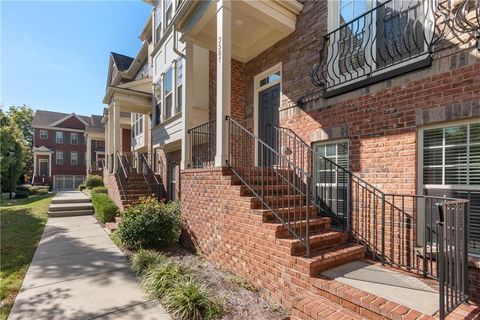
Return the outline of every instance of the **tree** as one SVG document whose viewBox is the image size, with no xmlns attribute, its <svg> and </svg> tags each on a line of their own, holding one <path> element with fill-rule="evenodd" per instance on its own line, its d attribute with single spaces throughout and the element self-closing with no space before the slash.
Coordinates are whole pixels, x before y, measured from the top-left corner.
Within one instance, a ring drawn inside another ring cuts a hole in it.
<svg viewBox="0 0 480 320">
<path fill-rule="evenodd" d="M 32 108 L 26 105 L 20 106 L 10 106 L 7 115 L 11 122 L 13 124 L 18 127 L 22 134 L 23 139 L 28 146 L 22 162 L 23 168 L 23 174 L 31 176 L 33 172 L 33 154 L 31 151 L 33 147 L 33 131 L 32 122 L 34 113 Z"/>
<path fill-rule="evenodd" d="M 18 180 L 24 172 L 25 166 L 25 158 L 32 152 L 30 147 L 24 138 L 23 133 L 13 120 L 0 109 L 0 170 L 2 191 L 6 191 L 10 190 L 10 185 L 16 186 Z M 13 151 L 13 156 L 9 156 L 11 151 Z"/>
</svg>

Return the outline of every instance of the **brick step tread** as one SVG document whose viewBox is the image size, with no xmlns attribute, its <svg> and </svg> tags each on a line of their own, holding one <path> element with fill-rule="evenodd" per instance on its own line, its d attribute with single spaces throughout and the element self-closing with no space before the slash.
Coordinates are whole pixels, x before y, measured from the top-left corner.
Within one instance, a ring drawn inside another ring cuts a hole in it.
<svg viewBox="0 0 480 320">
<path fill-rule="evenodd" d="M 320 217 L 316 217 L 309 220 L 309 231 L 313 233 L 321 230 L 330 228 L 330 218 Z M 274 231 L 276 238 L 290 238 L 291 234 L 288 230 L 286 226 L 281 223 L 272 223 L 267 222 L 262 225 L 268 229 Z M 297 234 L 301 233 L 303 236 L 305 233 L 307 219 L 302 220 L 297 220 L 295 224 L 291 223 L 290 226 L 291 229 L 294 229 Z"/>
<path fill-rule="evenodd" d="M 326 230 L 321 230 L 309 235 L 309 239 L 310 249 L 312 251 L 319 249 L 324 249 L 330 247 L 339 245 L 346 242 L 348 237 L 347 233 L 329 229 Z M 277 239 L 277 243 L 283 246 L 290 248 L 292 256 L 293 255 L 303 254 L 306 250 L 300 240 L 291 238 L 286 239 Z"/>
<path fill-rule="evenodd" d="M 368 319 L 357 313 L 350 310 L 343 306 L 325 298 L 318 296 L 314 297 L 310 296 L 298 296 L 293 300 L 292 307 L 292 313 L 291 320 L 296 319 L 308 320 L 311 319 L 317 320 L 324 319 L 331 320 L 338 319 L 345 320 L 347 319 L 358 320 Z"/>
<path fill-rule="evenodd" d="M 275 208 L 276 213 L 283 219 L 288 219 L 289 214 L 292 219 L 295 216 L 297 219 L 301 215 L 305 217 L 306 216 L 307 206 L 298 206 L 294 207 L 285 207 Z M 277 221 L 277 217 L 274 214 L 272 210 L 268 209 L 254 209 L 257 214 L 262 214 L 264 222 L 273 222 Z M 309 209 L 309 217 L 317 217 L 317 212 L 314 206 L 309 206 L 308 211 Z"/>
<path fill-rule="evenodd" d="M 295 190 L 293 186 L 287 183 L 280 183 L 282 184 L 268 185 L 263 186 L 261 185 L 254 185 L 250 186 L 250 188 L 244 185 L 238 186 L 233 186 L 238 188 L 239 187 L 242 192 L 253 192 L 249 189 L 251 188 L 256 192 L 261 192 L 263 191 L 265 193 L 274 191 L 275 192 L 287 191 L 291 190 L 292 192 Z"/>
<path fill-rule="evenodd" d="M 259 176 L 248 176 L 246 177 L 242 177 L 242 178 L 247 184 L 251 185 L 255 185 L 269 183 L 267 184 L 272 185 L 285 184 L 286 182 L 285 180 L 279 177 L 275 176 L 267 176 L 263 177 Z M 233 180 L 233 184 L 236 185 L 242 184 L 242 182 L 238 177 L 234 177 Z"/>
<path fill-rule="evenodd" d="M 279 195 L 275 196 L 264 196 L 263 201 L 258 198 L 254 197 L 242 197 L 251 203 L 253 209 L 260 208 L 263 204 L 265 201 L 269 206 L 277 208 L 278 207 L 289 207 L 293 205 L 298 204 L 305 200 L 305 197 L 302 195 Z"/>
<path fill-rule="evenodd" d="M 262 168 L 264 169 L 258 168 L 251 168 L 244 170 L 240 169 L 240 170 L 237 169 L 236 171 L 242 178 L 246 176 L 277 176 L 278 174 L 285 175 L 293 175 L 293 170 L 285 169 L 278 169 Z"/>
<path fill-rule="evenodd" d="M 308 270 L 310 275 L 315 275 L 327 270 L 343 264 L 357 260 L 363 259 L 364 251 L 364 247 L 360 245 L 350 243 L 346 243 L 324 249 L 320 249 L 312 250 L 309 258 L 301 257 L 297 258 L 297 263 Z"/>
</svg>

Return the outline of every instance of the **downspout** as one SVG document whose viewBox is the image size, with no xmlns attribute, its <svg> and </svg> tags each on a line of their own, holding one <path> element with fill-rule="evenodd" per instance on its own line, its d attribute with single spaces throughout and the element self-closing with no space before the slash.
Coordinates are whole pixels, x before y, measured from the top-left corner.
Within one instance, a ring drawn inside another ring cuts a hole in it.
<svg viewBox="0 0 480 320">
<path fill-rule="evenodd" d="M 177 26 L 173 25 L 173 42 L 174 40 L 173 48 L 174 52 L 180 56 L 185 59 L 186 57 L 186 55 L 177 48 L 177 34 L 176 27 Z"/>
</svg>

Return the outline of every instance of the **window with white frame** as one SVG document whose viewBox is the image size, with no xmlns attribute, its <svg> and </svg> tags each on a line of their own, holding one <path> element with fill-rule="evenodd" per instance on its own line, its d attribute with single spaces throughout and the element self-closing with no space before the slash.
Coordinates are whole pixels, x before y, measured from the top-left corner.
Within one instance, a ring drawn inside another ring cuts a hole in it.
<svg viewBox="0 0 480 320">
<path fill-rule="evenodd" d="M 182 112 L 183 106 L 183 94 L 184 68 L 184 59 L 180 57 L 176 63 L 176 111 L 178 112 Z"/>
<path fill-rule="evenodd" d="M 77 145 L 78 143 L 78 133 L 70 133 L 70 143 L 73 145 Z"/>
<path fill-rule="evenodd" d="M 163 82 L 159 81 L 155 84 L 154 89 L 154 111 L 154 124 L 156 125 L 160 124 L 161 120 L 162 100 L 162 83 Z"/>
<path fill-rule="evenodd" d="M 162 13 L 162 6 L 161 1 L 157 1 L 154 11 L 155 30 L 154 34 L 155 40 L 155 44 L 159 42 L 161 38 L 162 34 L 162 22 L 163 18 Z"/>
<path fill-rule="evenodd" d="M 63 165 L 64 160 L 63 153 L 62 151 L 56 151 L 56 165 Z"/>
<path fill-rule="evenodd" d="M 340 222 L 345 227 L 347 226 L 348 212 L 348 176 L 345 170 L 338 169 L 337 165 L 348 170 L 348 163 L 349 155 L 348 140 L 343 140 L 339 141 L 322 141 L 313 144 L 314 150 L 318 156 L 315 156 L 314 167 L 314 183 L 316 200 L 319 206 L 326 212 L 336 215 L 337 219 L 332 220 L 332 225 L 335 226 Z"/>
<path fill-rule="evenodd" d="M 424 194 L 434 196 L 470 199 L 470 225 L 469 253 L 474 254 L 480 254 L 480 122 L 475 123 L 462 123 L 430 128 L 424 128 L 420 129 L 421 153 L 420 177 Z"/>
<path fill-rule="evenodd" d="M 173 113 L 172 111 L 173 103 L 173 98 L 172 94 L 173 88 L 173 70 L 171 67 L 164 75 L 163 81 L 164 97 L 165 119 L 167 119 L 171 117 Z"/>
<path fill-rule="evenodd" d="M 166 27 L 168 27 L 172 21 L 173 15 L 173 0 L 164 0 L 165 4 L 165 19 Z"/>
<path fill-rule="evenodd" d="M 135 137 L 139 136 L 139 135 L 143 134 L 143 127 L 144 115 L 142 114 L 141 114 L 136 113 L 132 114 L 132 136 Z"/>
<path fill-rule="evenodd" d="M 70 164 L 73 165 L 78 165 L 79 163 L 78 156 L 78 152 L 74 151 L 71 152 Z"/>
<path fill-rule="evenodd" d="M 40 130 L 40 139 L 48 139 L 48 131 L 46 130 Z"/>
<path fill-rule="evenodd" d="M 59 144 L 63 144 L 64 142 L 64 133 L 59 131 L 56 131 L 56 143 Z"/>
</svg>

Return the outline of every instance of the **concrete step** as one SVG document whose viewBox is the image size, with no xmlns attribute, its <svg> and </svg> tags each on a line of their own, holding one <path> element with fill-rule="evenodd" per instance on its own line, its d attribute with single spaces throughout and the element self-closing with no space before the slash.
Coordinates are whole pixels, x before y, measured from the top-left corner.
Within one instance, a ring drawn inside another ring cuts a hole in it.
<svg viewBox="0 0 480 320">
<path fill-rule="evenodd" d="M 93 209 L 93 205 L 89 202 L 90 203 L 69 203 L 51 204 L 48 210 L 53 212 L 56 211 L 81 210 L 86 210 Z"/>
<path fill-rule="evenodd" d="M 88 199 L 72 199 L 68 200 L 66 199 L 59 199 L 53 198 L 51 202 L 51 204 L 57 204 L 82 203 L 91 203 L 91 199 L 87 198 Z"/>
<path fill-rule="evenodd" d="M 75 210 L 55 211 L 50 211 L 48 212 L 50 217 L 63 217 L 78 216 L 89 215 L 93 215 L 94 212 L 93 209 L 89 209 L 91 210 Z"/>
</svg>

